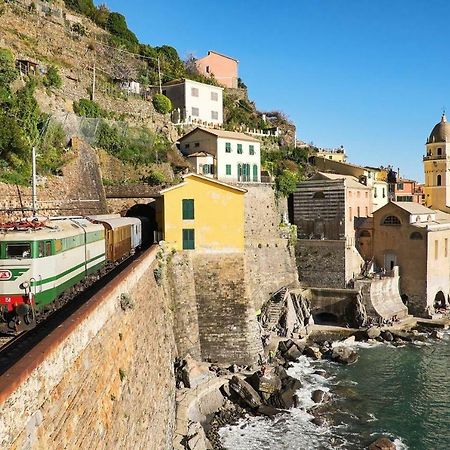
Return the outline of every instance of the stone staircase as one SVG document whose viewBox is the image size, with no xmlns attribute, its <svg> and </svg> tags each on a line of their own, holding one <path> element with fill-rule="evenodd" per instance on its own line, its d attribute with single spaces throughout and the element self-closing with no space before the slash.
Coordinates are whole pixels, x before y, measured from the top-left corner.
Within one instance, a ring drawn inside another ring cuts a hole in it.
<svg viewBox="0 0 450 450">
<path fill-rule="evenodd" d="M 288 295 L 288 289 L 285 287 L 283 287 L 277 291 L 273 294 L 264 311 L 262 321 L 262 325 L 265 330 L 269 332 L 275 330 L 284 311 L 285 305 L 285 296 Z"/>
</svg>

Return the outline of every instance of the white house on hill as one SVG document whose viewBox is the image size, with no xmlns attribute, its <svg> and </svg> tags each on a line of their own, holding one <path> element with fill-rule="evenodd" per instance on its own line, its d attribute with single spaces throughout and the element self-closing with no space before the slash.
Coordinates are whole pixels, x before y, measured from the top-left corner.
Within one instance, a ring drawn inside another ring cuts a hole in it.
<svg viewBox="0 0 450 450">
<path fill-rule="evenodd" d="M 261 163 L 260 146 L 260 142 L 254 138 L 243 133 L 233 132 L 198 127 L 179 139 L 181 152 L 190 159 L 195 168 L 198 173 L 224 181 L 233 182 L 260 182 Z"/>
</svg>

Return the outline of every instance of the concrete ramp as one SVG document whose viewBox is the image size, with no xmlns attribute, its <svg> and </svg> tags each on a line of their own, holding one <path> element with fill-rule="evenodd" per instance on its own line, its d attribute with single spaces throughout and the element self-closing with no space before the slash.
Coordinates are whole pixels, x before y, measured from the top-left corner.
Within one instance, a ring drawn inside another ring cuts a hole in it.
<svg viewBox="0 0 450 450">
<path fill-rule="evenodd" d="M 400 319 L 408 317 L 408 311 L 401 298 L 399 290 L 399 278 L 398 267 L 395 267 L 388 275 L 365 280 L 359 280 L 355 282 L 355 289 L 361 292 L 363 304 L 366 308 L 367 314 L 372 317 L 380 317 L 384 319 L 390 319 L 395 316 Z"/>
</svg>

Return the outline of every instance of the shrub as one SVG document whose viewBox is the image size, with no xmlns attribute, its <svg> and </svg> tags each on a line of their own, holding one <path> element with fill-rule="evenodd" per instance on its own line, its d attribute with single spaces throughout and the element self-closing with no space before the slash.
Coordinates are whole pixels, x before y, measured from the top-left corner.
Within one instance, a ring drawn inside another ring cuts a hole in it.
<svg viewBox="0 0 450 450">
<path fill-rule="evenodd" d="M 138 44 L 138 40 L 135 34 L 130 30 L 128 28 L 125 17 L 121 14 L 115 12 L 111 12 L 108 16 L 106 23 L 106 29 L 116 36 L 120 38 L 133 44 Z"/>
<path fill-rule="evenodd" d="M 91 118 L 97 118 L 104 117 L 105 113 L 103 109 L 94 101 L 87 99 L 81 99 L 78 101 L 73 101 L 73 109 L 75 113 L 80 116 Z"/>
<path fill-rule="evenodd" d="M 167 179 L 164 173 L 160 171 L 156 170 L 152 170 L 150 174 L 145 177 L 144 177 L 142 181 L 151 185 L 161 185 L 167 182 Z"/>
<path fill-rule="evenodd" d="M 9 88 L 10 83 L 17 79 L 18 73 L 15 67 L 14 57 L 11 51 L 7 49 L 0 48 L 0 86 Z"/>
<path fill-rule="evenodd" d="M 295 191 L 297 186 L 298 178 L 298 174 L 287 170 L 277 176 L 275 181 L 276 187 L 277 192 L 283 196 L 287 197 Z"/>
<path fill-rule="evenodd" d="M 50 66 L 48 69 L 43 81 L 44 86 L 51 88 L 50 87 L 60 88 L 62 84 L 62 81 L 57 68 L 54 66 Z"/>
<path fill-rule="evenodd" d="M 152 101 L 153 105 L 154 106 L 156 111 L 162 114 L 166 114 L 169 113 L 172 109 L 172 104 L 170 99 L 169 98 L 162 94 L 155 94 L 153 97 Z"/>
</svg>

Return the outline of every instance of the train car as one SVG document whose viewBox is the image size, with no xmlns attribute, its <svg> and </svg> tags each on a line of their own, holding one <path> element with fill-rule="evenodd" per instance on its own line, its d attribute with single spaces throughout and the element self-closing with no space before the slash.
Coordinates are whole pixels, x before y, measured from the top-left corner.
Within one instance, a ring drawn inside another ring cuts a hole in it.
<svg viewBox="0 0 450 450">
<path fill-rule="evenodd" d="M 26 221 L 0 226 L 0 322 L 13 330 L 24 329 L 34 326 L 35 310 L 55 301 L 56 297 L 89 274 L 95 272 L 105 264 L 105 230 L 104 225 L 93 223 L 83 218 L 57 218 L 50 220 L 38 220 Z"/>
<path fill-rule="evenodd" d="M 142 227 L 141 222 L 139 219 L 131 217 L 122 217 L 118 218 L 108 218 L 93 221 L 96 223 L 102 224 L 105 228 L 106 244 L 106 256 L 109 261 L 116 262 L 128 255 L 142 244 Z"/>
</svg>

